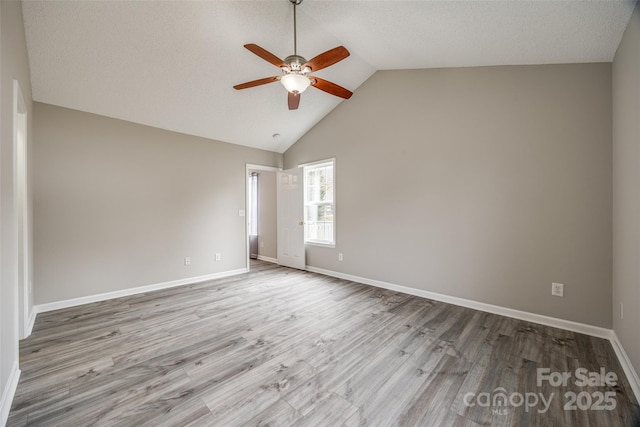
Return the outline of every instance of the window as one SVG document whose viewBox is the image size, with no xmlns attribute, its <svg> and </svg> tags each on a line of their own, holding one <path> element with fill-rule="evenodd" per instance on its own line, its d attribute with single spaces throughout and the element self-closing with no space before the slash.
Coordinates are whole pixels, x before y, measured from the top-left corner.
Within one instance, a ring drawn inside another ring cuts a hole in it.
<svg viewBox="0 0 640 427">
<path fill-rule="evenodd" d="M 334 172 L 335 160 L 329 160 L 306 165 L 304 167 L 304 221 L 305 243 L 333 246 L 335 243 L 335 213 Z"/>
</svg>

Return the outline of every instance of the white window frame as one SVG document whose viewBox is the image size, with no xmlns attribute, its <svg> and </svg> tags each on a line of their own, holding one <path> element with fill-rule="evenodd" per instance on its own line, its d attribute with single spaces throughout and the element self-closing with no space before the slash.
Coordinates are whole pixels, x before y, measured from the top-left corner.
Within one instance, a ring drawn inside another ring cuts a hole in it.
<svg viewBox="0 0 640 427">
<path fill-rule="evenodd" d="M 303 197 L 305 208 L 307 205 L 306 199 L 307 183 L 306 184 L 307 176 L 307 168 L 312 167 L 316 167 L 329 164 L 332 164 L 333 168 L 333 194 L 332 211 L 333 213 L 332 242 L 322 241 L 307 239 L 306 232 L 304 238 L 305 245 L 316 246 L 331 248 L 336 248 L 336 222 L 337 216 L 336 199 L 336 159 L 334 158 L 327 159 L 316 161 L 298 165 L 299 167 L 304 169 L 303 178 L 304 176 L 303 185 Z"/>
</svg>

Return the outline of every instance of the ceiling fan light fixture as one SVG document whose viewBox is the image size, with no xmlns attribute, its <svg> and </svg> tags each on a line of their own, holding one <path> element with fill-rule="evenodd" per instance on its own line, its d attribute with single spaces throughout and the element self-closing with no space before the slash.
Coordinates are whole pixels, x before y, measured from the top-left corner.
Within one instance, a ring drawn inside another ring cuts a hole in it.
<svg viewBox="0 0 640 427">
<path fill-rule="evenodd" d="M 283 76 L 280 81 L 287 91 L 293 94 L 299 94 L 305 91 L 309 87 L 311 83 L 308 77 L 301 74 L 295 73 L 290 73 Z"/>
<path fill-rule="evenodd" d="M 332 82 L 313 76 L 308 75 L 334 64 L 344 59 L 350 55 L 347 49 L 342 45 L 314 57 L 308 61 L 303 57 L 297 54 L 297 39 L 296 6 L 301 4 L 303 0 L 289 0 L 293 5 L 293 16 L 294 54 L 286 57 L 284 61 L 270 52 L 255 44 L 245 44 L 244 47 L 256 55 L 280 69 L 284 75 L 280 77 L 276 76 L 264 78 L 233 86 L 237 90 L 253 87 L 280 81 L 288 93 L 287 99 L 289 110 L 297 110 L 300 102 L 300 94 L 310 86 L 335 96 L 347 99 L 351 98 L 352 92 Z"/>
</svg>

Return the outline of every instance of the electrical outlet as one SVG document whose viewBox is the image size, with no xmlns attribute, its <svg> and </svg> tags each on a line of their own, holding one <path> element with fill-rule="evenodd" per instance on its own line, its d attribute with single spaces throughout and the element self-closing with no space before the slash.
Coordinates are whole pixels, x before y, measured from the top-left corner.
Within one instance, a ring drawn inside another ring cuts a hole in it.
<svg viewBox="0 0 640 427">
<path fill-rule="evenodd" d="M 221 259 L 221 255 L 220 253 L 216 253 L 215 256 L 215 261 L 220 261 Z"/>
<path fill-rule="evenodd" d="M 340 253 L 338 255 L 338 261 L 343 261 L 343 255 L 344 254 Z"/>
<path fill-rule="evenodd" d="M 264 241 L 261 241 L 260 243 L 260 247 L 263 248 L 264 248 Z"/>
<path fill-rule="evenodd" d="M 552 295 L 554 296 L 563 297 L 564 285 L 559 283 L 552 283 Z"/>
<path fill-rule="evenodd" d="M 191 265 L 191 258 L 189 257 L 185 257 L 184 260 L 184 265 L 187 266 Z"/>
</svg>

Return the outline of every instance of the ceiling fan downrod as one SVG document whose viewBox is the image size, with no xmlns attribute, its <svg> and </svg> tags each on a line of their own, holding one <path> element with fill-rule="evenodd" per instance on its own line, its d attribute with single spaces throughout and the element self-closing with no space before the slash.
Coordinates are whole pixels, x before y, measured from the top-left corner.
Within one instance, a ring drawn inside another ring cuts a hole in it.
<svg viewBox="0 0 640 427">
<path fill-rule="evenodd" d="M 293 12 L 294 32 L 294 55 L 297 56 L 297 29 L 296 10 L 296 6 L 301 4 L 303 0 L 290 0 L 290 1 L 293 5 Z"/>
</svg>

